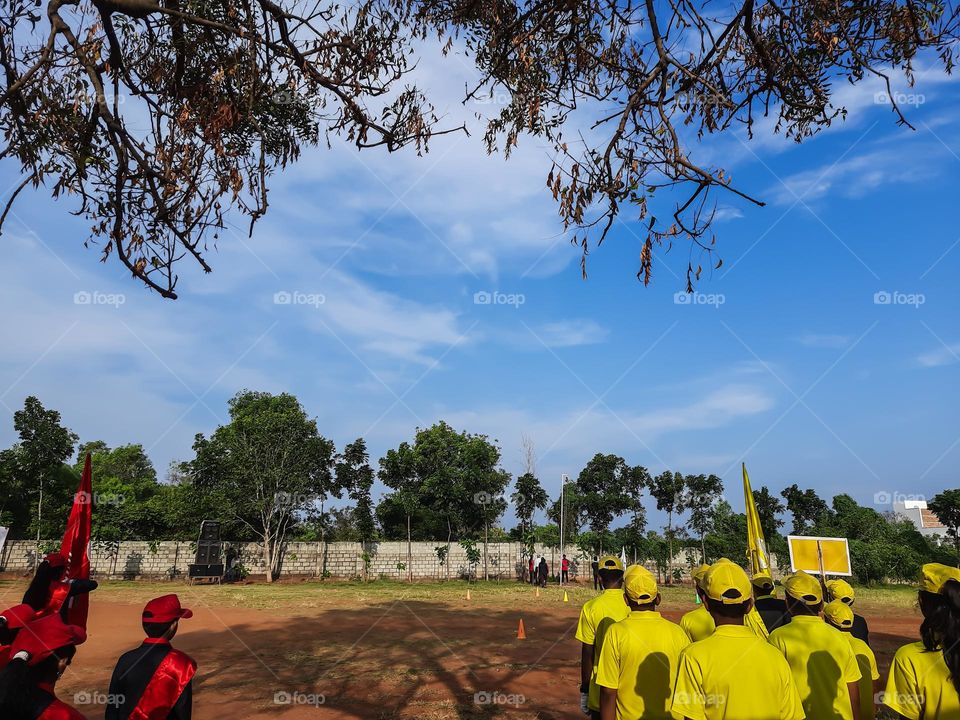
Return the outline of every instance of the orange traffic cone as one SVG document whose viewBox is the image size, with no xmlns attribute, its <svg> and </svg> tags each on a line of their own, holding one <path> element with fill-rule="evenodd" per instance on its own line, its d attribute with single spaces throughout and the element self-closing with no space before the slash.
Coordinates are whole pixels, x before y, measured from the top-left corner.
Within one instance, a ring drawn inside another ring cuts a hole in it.
<svg viewBox="0 0 960 720">
<path fill-rule="evenodd" d="M 536 591 L 536 597 L 540 597 L 540 590 L 539 586 L 537 586 Z"/>
<path fill-rule="evenodd" d="M 519 624 L 517 632 L 517 639 L 526 639 L 524 624 L 522 618 L 519 620 Z"/>
<path fill-rule="evenodd" d="M 466 596 L 466 600 L 469 601 L 471 600 L 471 593 L 470 589 L 467 589 Z"/>
</svg>

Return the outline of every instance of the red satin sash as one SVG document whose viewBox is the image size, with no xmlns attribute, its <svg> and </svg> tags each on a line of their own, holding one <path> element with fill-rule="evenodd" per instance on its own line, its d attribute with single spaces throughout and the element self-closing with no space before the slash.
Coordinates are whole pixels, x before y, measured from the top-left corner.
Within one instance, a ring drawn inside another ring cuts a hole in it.
<svg viewBox="0 0 960 720">
<path fill-rule="evenodd" d="M 196 662 L 186 654 L 172 648 L 161 662 L 147 686 L 137 705 L 131 713 L 128 720 L 165 720 L 187 685 L 195 674 L 197 666 Z"/>
<path fill-rule="evenodd" d="M 70 589 L 70 583 L 67 581 L 62 581 L 54 580 L 51 584 L 49 597 L 46 606 L 36 613 L 34 619 L 38 619 L 45 616 L 59 613 L 64 604 L 68 600 Z"/>
<path fill-rule="evenodd" d="M 4 645 L 0 647 L 0 670 L 6 667 L 9 662 L 10 658 L 10 645 Z"/>
<path fill-rule="evenodd" d="M 36 720 L 85 720 L 84 716 L 76 710 L 58 699 L 54 699 L 52 703 L 38 716 Z"/>
</svg>

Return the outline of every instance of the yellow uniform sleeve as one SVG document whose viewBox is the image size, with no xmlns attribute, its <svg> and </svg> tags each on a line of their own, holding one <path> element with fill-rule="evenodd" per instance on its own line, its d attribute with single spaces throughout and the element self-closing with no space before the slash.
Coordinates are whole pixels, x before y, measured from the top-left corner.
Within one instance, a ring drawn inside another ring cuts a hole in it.
<svg viewBox="0 0 960 720">
<path fill-rule="evenodd" d="M 588 613 L 588 604 L 581 609 L 575 638 L 586 645 L 594 645 L 595 641 L 595 628 Z"/>
<path fill-rule="evenodd" d="M 754 606 L 745 617 L 744 624 L 750 628 L 758 637 L 764 640 L 768 638 L 769 634 L 763 621 L 761 616 Z"/>
<path fill-rule="evenodd" d="M 849 684 L 860 680 L 862 676 L 861 670 L 855 654 L 848 643 L 844 643 L 847 651 L 846 658 L 842 661 L 843 667 L 843 677 L 845 682 Z"/>
<path fill-rule="evenodd" d="M 876 680 L 880 679 L 880 675 L 877 664 L 875 655 L 868 645 L 866 655 L 868 659 L 870 667 L 871 677 L 872 680 Z"/>
<path fill-rule="evenodd" d="M 786 657 L 785 645 L 781 639 L 781 634 L 775 630 L 771 633 L 770 633 L 767 639 L 768 643 L 776 648 L 780 652 Z"/>
<path fill-rule="evenodd" d="M 891 666 L 887 683 L 882 702 L 889 708 L 910 720 L 919 720 L 922 712 L 922 699 L 917 680 L 915 668 L 912 663 L 907 662 L 902 653 L 898 651 Z"/>
<path fill-rule="evenodd" d="M 680 654 L 678 672 L 671 705 L 671 714 L 678 720 L 689 718 L 693 720 L 706 720 L 702 670 L 697 662 L 691 661 L 689 654 L 685 651 Z"/>
<path fill-rule="evenodd" d="M 782 680 L 781 684 L 782 690 L 782 702 L 780 710 L 780 720 L 803 720 L 805 716 L 800 695 L 798 690 L 788 663 L 785 658 L 783 662 Z"/>
<path fill-rule="evenodd" d="M 615 689 L 619 688 L 621 655 L 619 634 L 613 626 L 605 636 L 601 648 L 599 662 L 597 667 L 596 684 L 603 687 Z"/>
</svg>

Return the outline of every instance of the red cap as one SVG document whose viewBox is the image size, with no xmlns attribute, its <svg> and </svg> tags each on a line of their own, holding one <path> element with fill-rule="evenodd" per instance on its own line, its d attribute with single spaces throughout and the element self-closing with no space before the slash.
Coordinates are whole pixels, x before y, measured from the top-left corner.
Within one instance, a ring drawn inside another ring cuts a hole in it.
<svg viewBox="0 0 960 720">
<path fill-rule="evenodd" d="M 65 567 L 67 563 L 67 560 L 65 556 L 59 552 L 54 552 L 46 555 L 44 559 L 51 567 Z"/>
<path fill-rule="evenodd" d="M 27 664 L 31 666 L 37 665 L 52 655 L 55 650 L 66 646 L 82 644 L 86 639 L 86 633 L 84 629 L 78 626 L 65 624 L 58 614 L 52 614 L 28 623 L 23 627 L 11 645 L 10 654 L 12 660 L 20 653 L 24 652 L 28 654 Z"/>
<path fill-rule="evenodd" d="M 177 594 L 170 594 L 153 599 L 148 602 L 143 610 L 142 617 L 143 622 L 158 623 L 165 623 L 182 618 L 190 618 L 193 614 L 191 610 L 182 608 Z"/>
<path fill-rule="evenodd" d="M 12 630 L 22 628 L 34 618 L 35 611 L 30 605 L 24 604 L 20 604 L 3 611 L 0 615 L 5 621 L 5 627 Z"/>
</svg>

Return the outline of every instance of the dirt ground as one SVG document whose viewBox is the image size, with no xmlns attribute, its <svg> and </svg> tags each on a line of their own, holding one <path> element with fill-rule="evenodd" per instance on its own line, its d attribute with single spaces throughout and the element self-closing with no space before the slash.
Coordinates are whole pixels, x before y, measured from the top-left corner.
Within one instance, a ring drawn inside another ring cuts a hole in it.
<svg viewBox="0 0 960 720">
<path fill-rule="evenodd" d="M 595 593 L 589 588 L 571 588 L 567 604 L 554 586 L 539 595 L 530 586 L 509 583 L 471 586 L 471 600 L 466 599 L 467 584 L 426 585 L 327 583 L 202 587 L 168 583 L 106 583 L 93 596 L 89 626 L 89 638 L 58 685 L 58 695 L 90 718 L 102 718 L 110 674 L 116 657 L 142 640 L 139 617 L 145 599 L 174 591 L 196 615 L 183 623 L 175 643 L 200 663 L 195 683 L 194 719 L 201 720 L 228 718 L 274 718 L 283 720 L 369 718 L 477 719 L 498 717 L 551 719 L 578 718 L 579 644 L 574 638 L 579 607 Z M 919 613 L 911 606 L 915 594 L 906 589 L 862 591 L 856 607 L 870 623 L 871 641 L 884 676 L 895 648 L 918 637 Z M 694 606 L 691 589 L 666 588 L 662 608 L 666 617 L 675 620 Z M 0 580 L 0 604 L 16 604 L 25 586 L 24 580 Z M 521 617 L 527 634 L 525 641 L 515 638 Z"/>
</svg>

